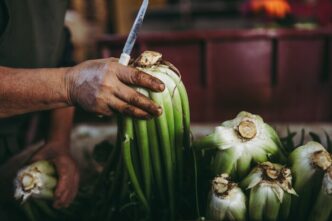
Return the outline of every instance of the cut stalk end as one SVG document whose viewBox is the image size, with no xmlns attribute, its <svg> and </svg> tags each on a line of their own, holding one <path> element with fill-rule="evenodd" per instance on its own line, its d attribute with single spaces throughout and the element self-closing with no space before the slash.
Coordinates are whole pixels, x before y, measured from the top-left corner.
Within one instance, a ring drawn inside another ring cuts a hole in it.
<svg viewBox="0 0 332 221">
<path fill-rule="evenodd" d="M 229 181 L 230 178 L 229 175 L 225 174 L 221 174 L 220 176 L 215 177 L 213 181 L 212 182 L 212 190 L 214 194 L 220 198 L 222 198 L 228 195 L 229 191 L 230 191 L 237 185 Z"/>
<path fill-rule="evenodd" d="M 273 180 L 276 180 L 279 176 L 279 171 L 274 168 L 270 168 L 265 171 L 267 177 Z"/>
<path fill-rule="evenodd" d="M 238 126 L 238 132 L 241 137 L 245 139 L 252 139 L 256 136 L 257 132 L 257 130 L 256 126 L 253 121 L 247 120 L 242 120 Z"/>
<path fill-rule="evenodd" d="M 15 180 L 15 187 L 16 185 L 15 194 L 15 198 L 18 200 L 22 200 L 22 202 L 26 201 L 29 197 L 51 199 L 53 196 L 53 192 L 55 187 L 57 183 L 57 179 L 55 177 L 55 168 L 50 162 L 46 161 L 38 161 L 26 167 L 19 171 Z"/>
<path fill-rule="evenodd" d="M 260 164 L 260 166 L 259 166 L 262 172 L 263 176 L 263 178 L 267 180 L 274 181 L 279 179 L 283 179 L 284 178 L 282 172 L 281 174 L 281 169 L 279 165 L 271 163 L 272 162 L 267 162 Z"/>
<path fill-rule="evenodd" d="M 332 166 L 328 168 L 324 177 L 323 184 L 323 188 L 324 188 L 326 193 L 331 196 L 332 196 Z"/>
<path fill-rule="evenodd" d="M 282 165 L 275 164 L 268 162 L 266 162 L 261 164 L 260 163 L 259 167 L 261 171 L 262 172 L 261 183 L 266 183 L 270 185 L 275 185 L 280 187 L 285 191 L 291 194 L 296 195 L 297 195 L 293 188 L 292 187 L 292 177 L 291 170 L 288 168 L 280 166 Z M 256 182 L 257 184 L 260 183 L 260 182 Z"/>
<path fill-rule="evenodd" d="M 140 56 L 135 62 L 135 66 L 138 67 L 144 68 L 151 67 L 151 66 L 159 64 L 162 58 L 162 54 L 158 52 L 150 51 L 144 51 Z"/>
<path fill-rule="evenodd" d="M 28 191 L 34 188 L 34 177 L 32 175 L 28 174 L 24 174 L 20 179 L 21 179 L 21 183 L 22 187 L 24 190 L 24 191 Z"/>
<path fill-rule="evenodd" d="M 314 166 L 315 166 L 325 171 L 330 167 L 331 167 L 332 163 L 332 159 L 330 154 L 326 151 L 318 151 L 313 154 L 311 160 Z"/>
</svg>

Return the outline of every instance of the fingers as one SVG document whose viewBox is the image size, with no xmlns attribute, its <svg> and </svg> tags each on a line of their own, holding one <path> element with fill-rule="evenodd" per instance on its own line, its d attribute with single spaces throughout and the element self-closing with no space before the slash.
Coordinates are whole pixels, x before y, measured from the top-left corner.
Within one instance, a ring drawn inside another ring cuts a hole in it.
<svg viewBox="0 0 332 221">
<path fill-rule="evenodd" d="M 125 114 L 136 117 L 137 118 L 144 119 L 148 119 L 152 118 L 151 114 L 141 109 L 127 103 L 116 97 L 113 97 L 110 101 L 110 108 L 111 108 L 123 114 Z"/>
<path fill-rule="evenodd" d="M 67 208 L 74 199 L 77 193 L 78 189 L 77 187 L 79 182 L 79 176 L 77 175 L 72 176 L 74 177 L 69 178 L 65 177 L 61 177 L 58 184 L 55 194 L 56 201 L 54 203 L 54 207 L 56 208 L 60 208 L 62 207 Z M 72 186 L 69 188 L 67 187 Z"/>
<path fill-rule="evenodd" d="M 162 112 L 161 108 L 149 99 L 128 86 L 129 85 L 145 88 L 152 91 L 159 92 L 163 91 L 165 89 L 165 85 L 158 79 L 150 75 L 133 68 L 124 66 L 116 62 L 116 59 L 110 58 L 92 61 L 88 61 L 80 68 L 78 68 L 78 73 L 83 73 L 77 77 L 76 81 L 77 85 L 74 85 L 75 90 L 71 93 L 72 99 L 84 109 L 104 116 L 111 116 L 114 110 L 123 113 L 139 118 L 148 119 L 154 116 L 159 116 Z"/>
<path fill-rule="evenodd" d="M 158 105 L 145 96 L 133 89 L 124 85 L 122 86 L 120 90 L 115 91 L 115 95 L 122 100 L 145 111 L 154 116 L 158 116 L 162 114 L 162 108 Z"/>
<path fill-rule="evenodd" d="M 103 103 L 104 104 L 99 106 L 101 107 L 99 107 L 95 110 L 93 111 L 99 116 L 105 116 L 110 117 L 114 115 L 112 114 L 114 114 L 112 109 L 110 108 L 109 107 L 106 103 L 107 102 Z"/>
<path fill-rule="evenodd" d="M 123 83 L 142 87 L 152 90 L 156 92 L 162 92 L 165 88 L 165 86 L 162 81 L 148 74 L 133 68 L 130 68 L 126 67 L 127 70 L 123 70 L 119 72 L 118 73 L 118 77 Z"/>
<path fill-rule="evenodd" d="M 55 195 L 55 200 L 54 204 L 53 204 L 55 208 L 60 208 L 65 207 L 67 202 L 66 201 L 67 196 L 66 198 L 67 191 L 65 190 L 67 181 L 62 177 L 60 177 L 56 188 Z"/>
<path fill-rule="evenodd" d="M 55 201 L 53 206 L 56 208 L 67 207 L 68 207 L 71 202 L 72 202 L 76 195 L 78 190 L 79 180 L 79 173 L 74 162 L 69 158 L 60 159 L 55 162 L 56 168 L 57 168 L 57 172 L 59 176 L 59 180 L 56 188 L 55 195 Z"/>
</svg>

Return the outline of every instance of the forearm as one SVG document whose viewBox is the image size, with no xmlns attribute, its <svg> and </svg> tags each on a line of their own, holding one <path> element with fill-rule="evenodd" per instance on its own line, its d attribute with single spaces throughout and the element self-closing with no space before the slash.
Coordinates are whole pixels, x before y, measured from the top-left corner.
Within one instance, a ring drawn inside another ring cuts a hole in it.
<svg viewBox="0 0 332 221">
<path fill-rule="evenodd" d="M 148 74 L 131 67 L 127 67 L 118 63 L 113 59 L 88 60 L 73 67 L 67 68 L 45 69 L 19 69 L 0 67 L 0 118 L 3 118 L 29 112 L 67 107 L 75 105 L 80 107 L 89 112 L 107 116 L 111 116 L 114 110 L 121 113 L 145 119 L 161 115 L 162 111 L 161 107 L 131 87 L 142 87 L 155 92 L 162 92 L 166 86 L 160 80 Z"/>
<path fill-rule="evenodd" d="M 74 108 L 60 108 L 62 109 L 57 109 L 52 111 L 50 115 L 50 123 L 48 135 L 46 139 L 47 144 L 48 143 L 53 143 L 58 144 L 57 147 L 64 151 L 68 151 L 68 149 L 70 146 L 70 138 L 74 113 Z"/>
<path fill-rule="evenodd" d="M 0 118 L 2 118 L 35 111 L 66 107 L 70 106 L 68 96 L 68 88 L 66 80 L 66 74 L 67 70 L 66 68 L 48 69 L 20 69 L 0 67 Z"/>
</svg>

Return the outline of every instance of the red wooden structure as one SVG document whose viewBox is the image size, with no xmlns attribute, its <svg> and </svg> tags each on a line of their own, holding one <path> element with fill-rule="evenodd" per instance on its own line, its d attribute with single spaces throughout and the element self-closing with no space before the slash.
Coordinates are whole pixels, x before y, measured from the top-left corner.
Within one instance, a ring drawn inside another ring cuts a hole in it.
<svg viewBox="0 0 332 221">
<path fill-rule="evenodd" d="M 179 68 L 188 91 L 191 104 L 192 118 L 193 122 L 214 122 L 232 118 L 238 111 L 245 110 L 260 114 L 269 121 L 294 122 L 332 121 L 332 29 L 303 30 L 287 29 L 276 30 L 272 29 L 253 29 L 248 30 L 198 31 L 146 34 L 141 34 L 137 42 L 133 57 L 137 56 L 143 50 L 155 50 L 163 53 L 165 59 L 170 61 Z M 119 56 L 124 43 L 125 38 L 120 36 L 105 36 L 98 42 L 98 49 L 101 57 Z"/>
</svg>

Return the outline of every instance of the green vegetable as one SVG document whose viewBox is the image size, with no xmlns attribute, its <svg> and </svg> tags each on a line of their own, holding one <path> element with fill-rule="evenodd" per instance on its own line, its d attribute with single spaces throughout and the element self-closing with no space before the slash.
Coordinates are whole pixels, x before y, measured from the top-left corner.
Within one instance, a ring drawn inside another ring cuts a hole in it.
<svg viewBox="0 0 332 221">
<path fill-rule="evenodd" d="M 237 184 L 230 181 L 230 177 L 226 174 L 223 174 L 213 179 L 212 184 L 212 188 L 209 197 L 207 207 L 207 211 L 206 215 L 209 220 L 221 221 L 225 220 L 234 221 L 242 221 L 246 220 L 246 215 L 247 211 L 246 204 L 246 198 L 244 194 Z"/>
<path fill-rule="evenodd" d="M 15 198 L 24 202 L 31 197 L 35 198 L 52 199 L 54 195 L 54 190 L 56 186 L 57 182 L 56 173 L 54 166 L 50 162 L 46 161 L 39 161 L 25 167 L 19 171 L 15 180 L 15 187 L 16 185 L 15 194 Z"/>
<path fill-rule="evenodd" d="M 223 122 L 220 126 L 216 127 L 214 133 L 211 134 L 194 143 L 194 148 L 197 150 L 214 148 L 218 150 L 214 159 L 212 168 L 214 175 L 222 173 L 226 173 L 240 180 L 248 174 L 253 164 L 261 163 L 269 160 L 273 162 L 286 163 L 285 151 L 277 134 L 273 128 L 264 122 L 260 116 L 251 114 L 247 112 L 240 112 L 235 119 Z"/>
<path fill-rule="evenodd" d="M 146 211 L 149 215 L 150 209 L 150 208 L 146 198 L 143 193 L 142 189 L 138 181 L 138 180 L 132 161 L 131 151 L 133 139 L 133 126 L 132 119 L 128 118 L 126 118 L 122 121 L 124 122 L 123 133 L 123 140 L 121 146 L 123 150 L 123 155 L 126 167 L 133 187 L 138 197 Z"/>
<path fill-rule="evenodd" d="M 324 173 L 330 168 L 332 164 L 332 160 L 331 156 L 322 145 L 316 142 L 311 141 L 306 144 L 295 149 L 289 156 L 291 169 L 293 173 L 294 177 L 294 187 L 296 191 L 299 195 L 299 198 L 295 199 L 292 208 L 292 218 L 298 220 L 303 220 L 307 218 L 310 212 L 314 199 L 319 193 Z M 303 211 L 300 213 L 297 211 Z"/>
<path fill-rule="evenodd" d="M 171 67 L 164 62 L 160 53 L 148 51 L 142 54 L 133 64 L 134 67 L 151 75 L 159 79 L 164 83 L 166 87 L 164 91 L 160 93 L 144 90 L 146 89 L 136 88 L 137 91 L 149 98 L 162 107 L 163 111 L 162 115 L 154 119 L 146 121 L 126 117 L 126 122 L 131 121 L 132 126 L 132 131 L 128 130 L 128 124 L 124 132 L 122 138 L 126 166 L 130 180 L 137 197 L 144 207 L 150 218 L 151 216 L 150 212 L 155 210 L 153 208 L 159 205 L 154 205 L 154 200 L 161 202 L 170 216 L 168 220 L 175 220 L 177 212 L 176 210 L 180 205 L 182 195 L 184 170 L 183 160 L 185 152 L 185 149 L 189 149 L 190 139 L 190 126 L 189 105 L 187 95 L 184 87 L 178 75 L 173 71 Z M 138 151 L 128 151 L 134 144 Z"/>
<path fill-rule="evenodd" d="M 285 167 L 278 164 L 274 164 L 269 162 L 266 162 L 261 164 L 254 168 L 251 172 L 241 183 L 241 187 L 247 190 L 249 197 L 249 214 L 250 220 L 259 221 L 275 221 L 279 219 L 283 220 L 287 220 L 289 216 L 289 212 L 291 204 L 291 195 L 297 195 L 295 191 L 292 187 L 292 179 L 291 170 Z"/>
<path fill-rule="evenodd" d="M 321 187 L 319 193 L 312 209 L 310 210 L 309 221 L 327 221 L 331 220 L 329 218 L 332 214 L 332 167 L 330 167 L 326 173 L 325 173 Z"/>
</svg>

